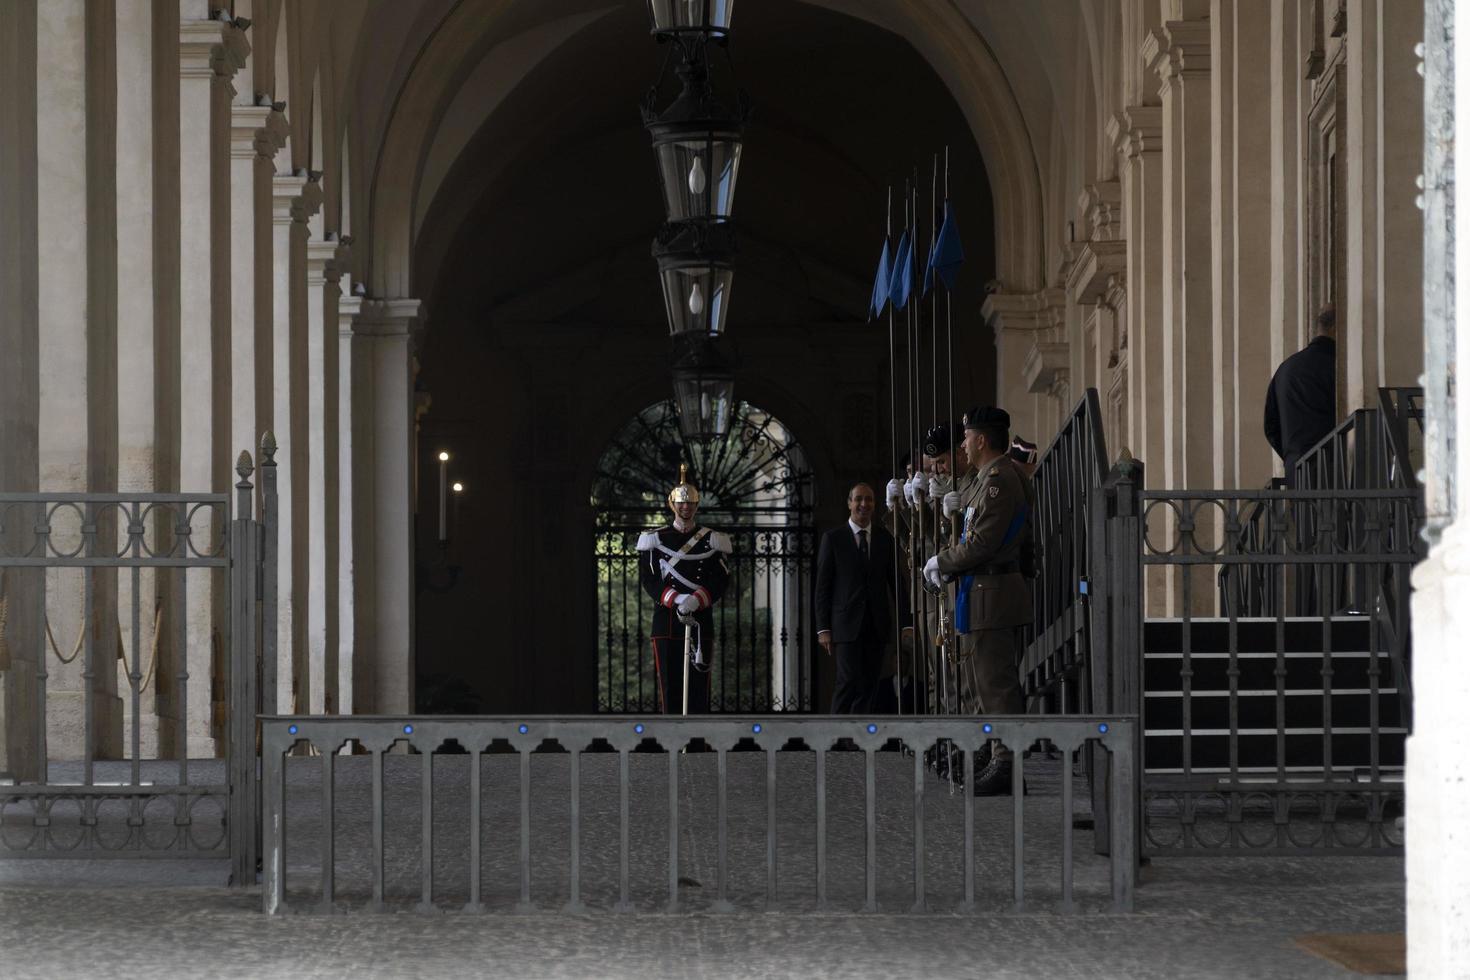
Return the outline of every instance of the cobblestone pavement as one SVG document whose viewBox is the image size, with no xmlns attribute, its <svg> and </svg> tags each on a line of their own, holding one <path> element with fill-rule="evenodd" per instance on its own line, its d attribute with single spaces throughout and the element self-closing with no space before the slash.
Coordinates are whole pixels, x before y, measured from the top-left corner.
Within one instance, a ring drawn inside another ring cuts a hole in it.
<svg viewBox="0 0 1470 980">
<path fill-rule="evenodd" d="M 531 894 L 537 912 L 513 913 L 519 894 L 519 770 L 515 756 L 482 756 L 484 916 L 459 913 L 468 893 L 468 755 L 434 757 L 435 914 L 412 911 L 420 896 L 420 756 L 386 758 L 387 914 L 367 913 L 370 780 L 365 758 L 338 757 L 335 792 L 337 914 L 261 915 L 259 889 L 227 890 L 221 861 L 0 861 L 0 976 L 219 977 L 924 977 L 1336 977 L 1353 975 L 1294 947 L 1291 937 L 1310 932 L 1394 931 L 1403 929 L 1402 861 L 1384 858 L 1222 858 L 1158 860 L 1144 869 L 1134 915 L 1108 912 L 1107 862 L 1092 853 L 1091 833 L 1079 830 L 1073 843 L 1079 915 L 1058 914 L 1061 830 L 1059 765 L 1030 761 L 1024 818 L 1027 913 L 1015 913 L 1011 901 L 1012 800 L 976 801 L 977 914 L 960 916 L 963 797 L 932 777 L 927 781 L 925 869 L 930 915 L 907 914 L 913 902 L 912 759 L 895 753 L 878 754 L 879 914 L 863 914 L 862 754 L 831 753 L 828 762 L 829 911 L 816 911 L 812 900 L 815 838 L 812 757 L 802 752 L 778 755 L 778 900 L 765 908 L 765 756 L 733 752 L 729 757 L 729 888 L 736 914 L 710 912 L 715 889 L 714 755 L 683 756 L 681 784 L 681 870 L 700 884 L 681 888 L 682 914 L 667 916 L 667 756 L 632 755 L 632 914 L 607 911 L 617 897 L 616 755 L 582 756 L 582 878 L 586 915 L 557 913 L 568 897 L 568 760 L 559 753 L 533 756 Z M 288 766 L 288 900 L 298 912 L 320 907 L 319 759 L 296 759 Z M 1086 811 L 1081 780 L 1075 800 Z"/>
</svg>

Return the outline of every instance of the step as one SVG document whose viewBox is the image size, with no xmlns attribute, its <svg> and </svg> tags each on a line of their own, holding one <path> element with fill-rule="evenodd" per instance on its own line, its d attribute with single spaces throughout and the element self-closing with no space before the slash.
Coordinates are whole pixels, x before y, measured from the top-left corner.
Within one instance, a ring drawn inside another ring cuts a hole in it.
<svg viewBox="0 0 1470 980">
<path fill-rule="evenodd" d="M 1283 738 L 1284 758 L 1278 760 L 1278 735 L 1274 729 L 1245 729 L 1238 735 L 1237 756 L 1239 766 L 1268 770 L 1283 762 L 1289 768 L 1321 771 L 1325 761 L 1324 739 L 1320 729 L 1288 729 Z M 1178 771 L 1183 767 L 1184 740 L 1177 730 L 1145 731 L 1144 748 L 1144 769 L 1148 773 Z M 1372 737 L 1368 728 L 1353 727 L 1335 731 L 1331 737 L 1331 765 L 1336 768 L 1365 768 L 1372 764 Z M 1196 729 L 1190 740 L 1191 769 L 1196 770 L 1203 768 L 1228 769 L 1230 762 L 1230 735 L 1225 729 Z M 1378 764 L 1382 767 L 1402 767 L 1404 763 L 1404 730 L 1399 729 L 1380 729 L 1378 741 Z"/>
</svg>

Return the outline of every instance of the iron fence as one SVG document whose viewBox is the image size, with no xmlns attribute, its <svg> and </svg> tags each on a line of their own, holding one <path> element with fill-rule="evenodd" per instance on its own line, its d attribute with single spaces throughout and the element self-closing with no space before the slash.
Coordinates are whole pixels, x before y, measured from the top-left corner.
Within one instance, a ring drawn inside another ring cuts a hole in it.
<svg viewBox="0 0 1470 980">
<path fill-rule="evenodd" d="M 1145 735 L 1143 791 L 1145 851 L 1206 854 L 1220 847 L 1269 853 L 1396 851 L 1403 845 L 1394 820 L 1401 805 L 1407 646 L 1407 593 L 1390 587 L 1418 560 L 1417 531 L 1422 497 L 1411 489 L 1141 492 L 1138 525 L 1142 565 L 1162 567 L 1170 616 L 1138 620 L 1137 663 Z M 1232 582 L 1244 575 L 1251 583 L 1248 605 Z M 1211 578 L 1227 584 L 1211 590 Z"/>
<path fill-rule="evenodd" d="M 1033 584 L 1034 620 L 1021 665 L 1022 687 L 1029 703 L 1044 701 L 1061 714 L 1091 710 L 1092 699 L 1087 672 L 1093 644 L 1092 608 L 1107 582 L 1092 572 L 1101 519 L 1105 516 L 1102 497 L 1109 463 L 1097 390 L 1089 388 L 1040 458 L 1034 476 L 1036 495 L 1035 533 L 1038 575 Z"/>
<path fill-rule="evenodd" d="M 250 456 L 242 452 L 233 502 L 229 493 L 0 493 L 0 573 L 4 578 L 0 671 L 6 674 L 7 778 L 0 787 L 0 858 L 230 857 L 236 883 L 254 882 L 257 805 L 254 759 L 255 657 L 262 586 L 261 544 L 274 502 L 274 464 L 268 445 L 263 464 L 268 514 L 256 520 Z M 68 653 L 56 641 L 57 632 L 78 637 Z M 69 688 L 57 690 L 53 675 Z"/>
<path fill-rule="evenodd" d="M 806 526 L 721 528 L 732 538 L 732 553 L 727 559 L 730 575 L 724 597 L 713 607 L 714 629 L 711 664 L 711 711 L 733 713 L 812 710 L 811 644 L 814 639 L 813 569 L 816 531 Z M 640 585 L 636 539 L 645 526 L 602 526 L 595 537 L 599 609 L 599 710 L 622 713 L 658 712 L 658 692 L 649 630 L 654 605 Z"/>
<path fill-rule="evenodd" d="M 923 750 L 947 739 L 962 748 L 971 768 L 981 746 L 993 739 L 1016 749 L 1011 798 L 1001 803 L 1011 814 L 1009 893 L 1016 910 L 1026 907 L 1026 810 L 1045 798 L 1026 796 L 1026 748 L 1048 742 L 1068 759 L 1088 745 L 1100 745 L 1109 761 L 1112 840 L 1104 887 L 1114 909 L 1131 910 L 1136 868 L 1133 815 L 1136 802 L 1136 720 L 1124 717 L 1011 717 L 873 721 L 831 717 L 663 717 L 497 718 L 316 716 L 262 718 L 264 806 L 264 911 L 333 911 L 341 907 L 336 886 L 338 836 L 335 769 L 351 756 L 337 754 L 349 745 L 370 756 L 371 794 L 365 815 L 358 804 L 341 811 L 369 822 L 370 909 L 388 907 L 385 848 L 419 853 L 418 910 L 437 912 L 460 902 L 466 911 L 485 911 L 488 883 L 482 876 L 483 817 L 481 753 L 498 749 L 518 758 L 518 838 L 513 870 L 516 911 L 534 908 L 532 868 L 549 857 L 539 845 L 548 815 L 540 809 L 533 828 L 532 756 L 551 749 L 568 753 L 565 912 L 588 909 L 584 876 L 584 813 L 610 813 L 610 802 L 585 796 L 582 755 L 600 751 L 617 753 L 617 911 L 634 909 L 631 841 L 630 800 L 649 795 L 630 778 L 630 757 L 651 749 L 667 754 L 667 853 L 663 877 L 664 911 L 684 910 L 690 882 L 681 863 L 679 827 L 693 816 L 679 789 L 681 771 L 700 758 L 682 750 L 704 746 L 715 752 L 717 857 L 713 911 L 730 911 L 739 896 L 729 887 L 742 851 L 730 860 L 728 756 L 743 749 L 764 754 L 764 843 L 755 860 L 764 866 L 763 907 L 772 908 L 778 899 L 777 795 L 789 772 L 776 764 L 778 756 L 804 752 L 814 761 L 814 864 L 808 897 L 819 908 L 828 907 L 828 750 L 846 745 L 863 753 L 863 909 L 878 910 L 878 836 L 876 759 L 897 740 L 911 755 L 884 755 L 912 772 L 903 782 L 912 804 L 912 893 L 905 911 L 928 911 L 925 794 L 940 783 L 926 769 Z M 288 770 L 319 769 L 313 820 L 318 821 L 316 894 L 288 906 Z M 419 753 L 418 841 L 390 839 L 385 762 L 395 750 Z M 1064 764 L 1056 826 L 1059 843 L 1057 908 L 1074 912 L 1073 793 L 1070 766 Z M 470 754 L 468 796 L 458 817 L 436 807 L 434 759 L 440 749 Z M 461 818 L 467 832 L 466 851 L 450 857 L 469 864 L 465 892 L 450 899 L 436 886 L 451 869 L 435 856 L 435 839 Z M 963 841 L 947 862 L 962 863 L 963 911 L 976 908 L 975 798 L 963 793 Z M 495 826 L 490 837 L 503 840 L 517 831 L 511 826 Z M 302 758 L 302 746 L 320 751 L 319 758 Z"/>
</svg>

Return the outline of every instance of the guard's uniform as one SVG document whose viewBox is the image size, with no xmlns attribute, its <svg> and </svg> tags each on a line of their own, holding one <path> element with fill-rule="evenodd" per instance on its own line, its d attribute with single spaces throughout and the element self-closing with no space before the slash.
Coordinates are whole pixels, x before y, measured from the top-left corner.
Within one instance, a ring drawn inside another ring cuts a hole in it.
<svg viewBox="0 0 1470 980">
<path fill-rule="evenodd" d="M 728 581 L 727 557 L 732 550 L 728 535 L 695 524 L 685 532 L 670 524 L 641 534 L 637 544 L 641 587 L 655 601 L 651 633 L 662 711 L 667 714 L 678 714 L 682 710 L 685 626 L 676 607 L 683 596 L 694 595 L 698 601 L 698 610 L 692 614 L 696 670 L 689 679 L 689 713 L 708 713 L 710 696 L 710 673 L 714 641 L 712 606 L 722 598 Z"/>
<path fill-rule="evenodd" d="M 959 544 L 938 553 L 939 572 L 960 579 L 956 615 L 960 652 L 980 707 L 985 713 L 1018 714 L 1025 710 L 1016 671 L 1019 649 L 1018 630 L 1032 622 L 1032 594 L 1029 580 L 1034 560 L 1034 488 L 1013 460 L 1006 455 L 992 460 L 975 475 L 978 485 L 972 501 L 965 511 L 963 539 Z"/>
</svg>

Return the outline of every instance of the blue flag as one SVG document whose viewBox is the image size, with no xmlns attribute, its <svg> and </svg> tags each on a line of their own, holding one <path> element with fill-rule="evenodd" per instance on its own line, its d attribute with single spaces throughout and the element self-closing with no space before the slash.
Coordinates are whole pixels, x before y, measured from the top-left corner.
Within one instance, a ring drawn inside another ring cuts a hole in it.
<svg viewBox="0 0 1470 980">
<path fill-rule="evenodd" d="M 906 306 L 913 288 L 913 266 L 912 245 L 908 231 L 905 230 L 896 249 L 889 287 L 889 298 L 895 309 L 902 309 Z"/>
<path fill-rule="evenodd" d="M 878 265 L 870 301 L 869 316 L 870 320 L 880 315 L 888 303 L 890 272 L 890 257 L 888 239 L 885 237 Z"/>
<path fill-rule="evenodd" d="M 946 200 L 945 207 L 945 216 L 934 248 L 931 253 L 925 278 L 925 291 L 929 289 L 932 283 L 932 273 L 936 271 L 948 290 L 953 290 L 958 270 L 964 259 L 964 253 L 952 204 Z"/>
</svg>

